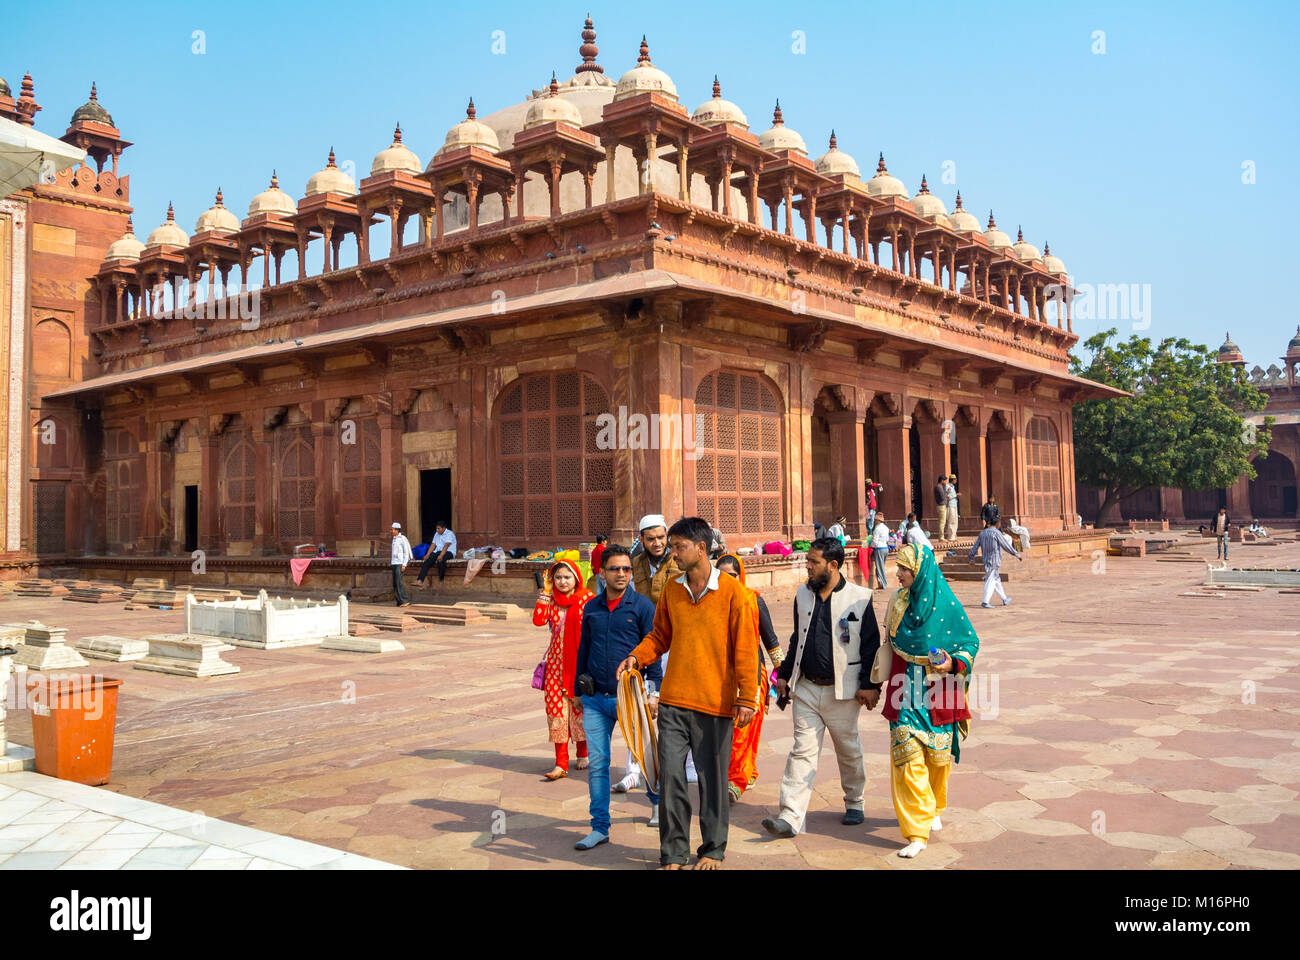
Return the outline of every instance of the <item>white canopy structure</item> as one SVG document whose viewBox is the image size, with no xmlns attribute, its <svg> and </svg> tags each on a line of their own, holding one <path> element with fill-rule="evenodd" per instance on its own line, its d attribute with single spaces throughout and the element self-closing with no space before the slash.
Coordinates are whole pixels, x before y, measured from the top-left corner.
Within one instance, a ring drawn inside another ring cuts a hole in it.
<svg viewBox="0 0 1300 960">
<path fill-rule="evenodd" d="M 48 175 L 83 162 L 86 156 L 83 150 L 6 118 L 0 117 L 0 199 L 38 182 L 44 170 Z"/>
</svg>

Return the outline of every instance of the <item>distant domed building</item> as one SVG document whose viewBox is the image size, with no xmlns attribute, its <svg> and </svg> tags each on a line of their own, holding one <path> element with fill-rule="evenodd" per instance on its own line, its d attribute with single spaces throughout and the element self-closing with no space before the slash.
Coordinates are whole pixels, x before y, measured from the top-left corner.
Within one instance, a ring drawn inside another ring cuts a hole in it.
<svg viewBox="0 0 1300 960">
<path fill-rule="evenodd" d="M 884 482 L 881 509 L 890 517 L 933 512 L 922 492 L 937 472 L 957 474 L 963 536 L 979 528 L 979 510 L 989 492 L 1059 555 L 1105 549 L 1105 538 L 1077 528 L 1072 448 L 1072 404 L 1118 392 L 1071 374 L 1070 309 L 1049 294 L 1069 284 L 1062 262 L 933 195 L 924 176 L 915 197 L 889 172 L 881 147 L 840 119 L 813 155 L 797 128 L 808 113 L 758 73 L 741 88 L 678 88 L 672 51 L 629 36 L 608 76 L 589 17 L 568 79 L 539 56 L 534 76 L 552 80 L 516 102 L 488 110 L 463 76 L 439 76 L 425 116 L 442 118 L 401 128 L 360 152 L 361 171 L 330 149 L 327 162 L 298 189 L 270 185 L 244 201 L 199 187 L 181 209 L 200 210 L 191 236 L 171 207 L 143 242 L 134 236 L 116 160 L 125 144 L 94 88 L 68 128 L 98 164 L 59 183 L 69 199 L 93 187 L 114 213 L 75 233 L 95 263 L 75 262 L 69 289 L 94 277 L 78 314 L 33 297 L 44 314 L 32 351 L 40 359 L 29 381 L 30 419 L 54 418 L 68 431 L 60 452 L 38 450 L 22 476 L 34 485 L 32 553 L 86 572 L 107 559 L 120 575 L 187 577 L 193 549 L 208 553 L 208 573 L 270 582 L 296 549 L 323 545 L 333 555 L 326 575 L 358 597 L 378 597 L 393 520 L 425 540 L 435 520 L 448 519 L 463 545 L 538 550 L 583 543 L 598 534 L 629 539 L 645 512 L 704 516 L 738 543 L 808 539 L 816 519 L 842 514 L 854 536 L 865 533 L 867 477 Z M 484 571 L 467 589 L 522 596 L 535 592 L 529 565 Z M 263 171 L 299 144 L 236 143 L 233 158 Z M 880 158 L 868 178 L 854 158 L 871 148 Z M 799 573 L 772 567 L 773 584 L 793 585 Z"/>
</svg>

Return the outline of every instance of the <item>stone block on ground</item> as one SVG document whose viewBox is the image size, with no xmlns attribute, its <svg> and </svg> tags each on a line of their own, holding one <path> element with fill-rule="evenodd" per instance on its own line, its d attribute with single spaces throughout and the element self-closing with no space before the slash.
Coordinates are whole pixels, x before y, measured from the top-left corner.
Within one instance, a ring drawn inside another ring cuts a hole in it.
<svg viewBox="0 0 1300 960">
<path fill-rule="evenodd" d="M 384 632 L 410 632 L 424 629 L 423 625 L 414 617 L 399 613 L 354 613 L 351 622 L 361 624 L 369 624 Z M 353 629 L 349 633 L 356 633 Z"/>
<path fill-rule="evenodd" d="M 430 623 L 452 625 L 463 625 L 487 622 L 490 618 L 483 612 L 473 607 L 467 607 L 416 603 L 405 609 L 408 615 L 423 623 Z"/>
<path fill-rule="evenodd" d="M 177 608 L 183 608 L 188 591 L 178 588 L 147 588 L 136 591 L 130 601 L 135 609 L 141 608 L 160 609 L 164 607 Z"/>
<path fill-rule="evenodd" d="M 158 634 L 144 637 L 149 647 L 148 655 L 134 663 L 136 669 L 190 677 L 208 677 L 239 673 L 241 668 L 221 659 L 220 653 L 232 647 L 220 638 L 183 634 Z"/>
<path fill-rule="evenodd" d="M 168 585 L 166 579 L 156 578 L 135 578 L 132 582 L 131 586 L 133 590 L 160 589 L 166 589 Z"/>
<path fill-rule="evenodd" d="M 29 597 L 44 597 L 61 596 L 69 593 L 69 588 L 52 580 L 39 579 L 19 580 L 13 592 L 14 596 Z"/>
<path fill-rule="evenodd" d="M 38 622 L 32 622 L 25 625 L 25 636 L 13 659 L 15 666 L 20 664 L 32 670 L 48 671 L 86 667 L 90 665 L 80 654 L 66 646 L 66 628 L 52 628 Z"/>
<path fill-rule="evenodd" d="M 1122 541 L 1120 551 L 1122 556 L 1129 557 L 1144 557 L 1146 554 L 1146 548 L 1145 541 L 1139 538 L 1127 538 Z"/>
<path fill-rule="evenodd" d="M 349 623 L 349 633 L 353 636 L 369 636 L 380 633 L 380 629 L 372 624 L 353 621 Z"/>
<path fill-rule="evenodd" d="M 365 653 L 384 653 L 405 651 L 405 646 L 396 638 L 344 636 L 328 638 L 321 642 L 320 649 L 330 651 Z"/>
<path fill-rule="evenodd" d="M 477 609 L 490 619 L 501 620 L 530 619 L 530 612 L 513 603 L 499 603 L 480 601 L 458 601 L 452 606 L 461 607 L 471 607 Z"/>
<path fill-rule="evenodd" d="M 123 602 L 127 597 L 121 587 L 90 584 L 71 588 L 68 594 L 62 598 L 66 601 L 88 603 L 102 603 Z"/>
<path fill-rule="evenodd" d="M 143 639 L 134 639 L 111 635 L 87 636 L 75 642 L 75 649 L 85 657 L 116 662 L 127 662 L 141 659 L 149 654 L 149 643 Z"/>
</svg>

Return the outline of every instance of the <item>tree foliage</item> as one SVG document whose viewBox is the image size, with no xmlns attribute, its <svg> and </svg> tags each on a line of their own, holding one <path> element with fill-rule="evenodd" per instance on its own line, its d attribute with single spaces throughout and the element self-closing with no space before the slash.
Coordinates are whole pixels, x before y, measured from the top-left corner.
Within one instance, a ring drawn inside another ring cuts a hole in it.
<svg viewBox="0 0 1300 960">
<path fill-rule="evenodd" d="M 1080 483 L 1105 490 L 1100 517 L 1121 499 L 1153 486 L 1194 489 L 1227 488 L 1241 475 L 1256 476 L 1249 459 L 1269 448 L 1271 416 L 1259 428 L 1246 424 L 1245 415 L 1265 408 L 1267 395 L 1249 382 L 1240 368 L 1217 362 L 1215 351 L 1182 338 L 1165 338 L 1154 346 L 1149 338 L 1134 335 L 1126 342 L 1114 342 L 1115 328 L 1093 335 L 1083 345 L 1089 358 L 1071 357 L 1071 371 L 1077 375 L 1130 392 L 1130 397 L 1087 400 L 1073 407 L 1076 478 Z"/>
</svg>

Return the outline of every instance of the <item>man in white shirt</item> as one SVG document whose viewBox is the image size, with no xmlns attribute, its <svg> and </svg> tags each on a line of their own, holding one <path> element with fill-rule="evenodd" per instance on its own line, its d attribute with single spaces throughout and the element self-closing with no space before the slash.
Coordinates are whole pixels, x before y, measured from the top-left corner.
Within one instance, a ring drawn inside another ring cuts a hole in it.
<svg viewBox="0 0 1300 960">
<path fill-rule="evenodd" d="M 950 475 L 946 488 L 947 494 L 947 508 L 944 528 L 937 533 L 941 540 L 955 540 L 957 536 L 959 516 L 959 496 L 956 484 L 956 475 Z"/>
<path fill-rule="evenodd" d="M 924 530 L 920 527 L 918 522 L 914 513 L 909 513 L 906 526 L 904 538 L 907 543 L 928 546 L 933 552 L 933 545 Z"/>
<path fill-rule="evenodd" d="M 408 540 L 401 532 L 401 523 L 393 522 L 392 527 L 391 567 L 393 582 L 393 589 L 396 605 L 400 607 L 410 605 L 410 601 L 405 591 L 403 579 L 403 571 L 405 566 L 412 558 L 412 549 Z"/>
<path fill-rule="evenodd" d="M 830 527 L 826 535 L 839 540 L 843 544 L 847 538 L 846 529 L 846 518 L 840 515 Z"/>
<path fill-rule="evenodd" d="M 423 584 L 430 567 L 437 563 L 439 583 L 444 580 L 447 560 L 455 558 L 457 546 L 455 534 L 447 526 L 446 522 L 439 520 L 436 525 L 434 537 L 422 563 L 417 583 Z"/>
<path fill-rule="evenodd" d="M 871 569 L 873 577 L 868 580 L 875 579 L 875 589 L 887 589 L 886 574 L 886 559 L 889 552 L 889 540 L 890 532 L 887 524 L 881 514 L 877 513 L 874 519 L 875 525 L 872 530 L 870 539 L 871 549 Z"/>
</svg>

